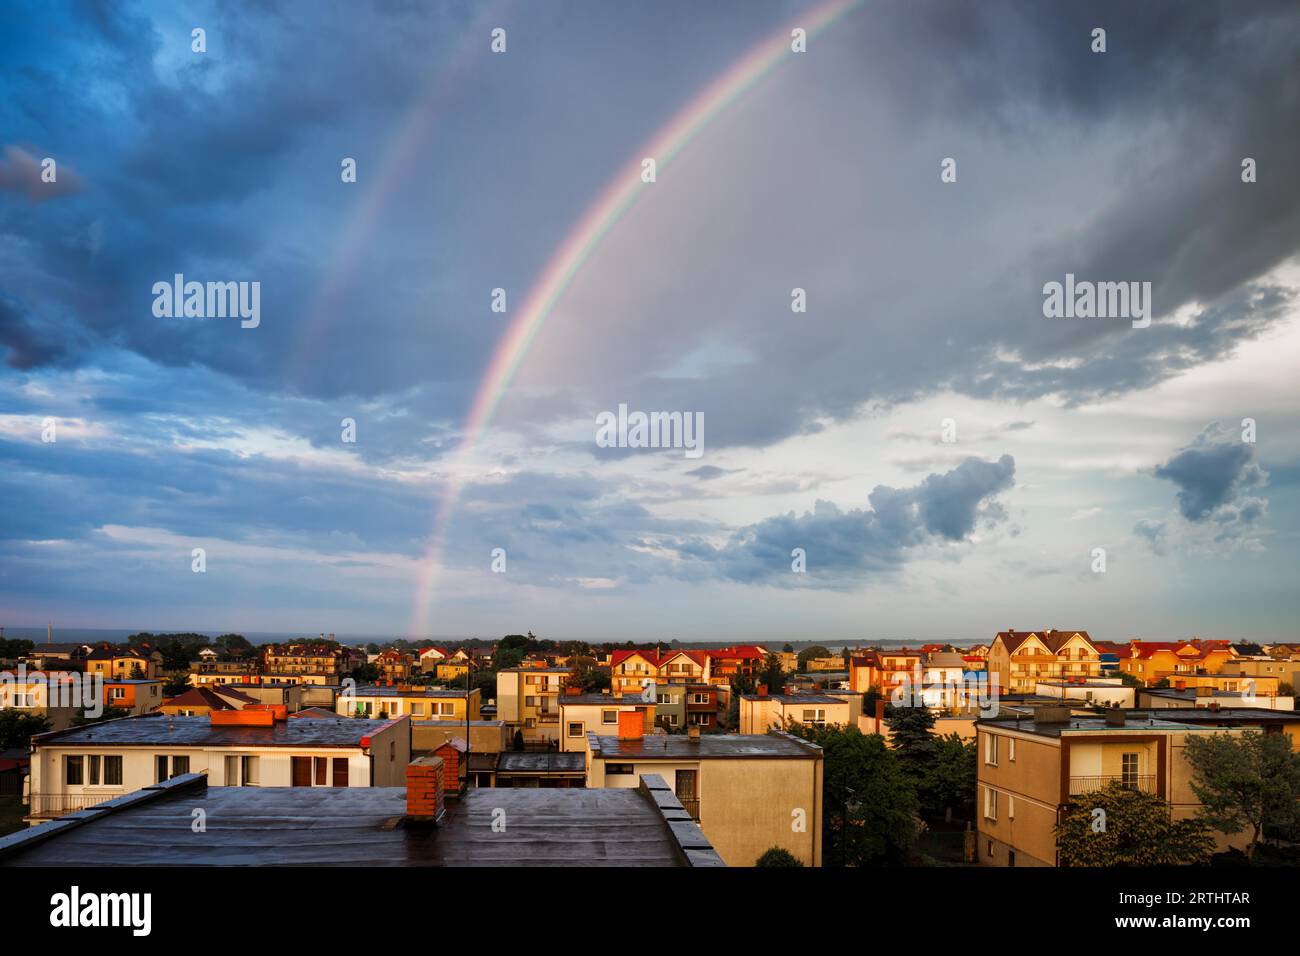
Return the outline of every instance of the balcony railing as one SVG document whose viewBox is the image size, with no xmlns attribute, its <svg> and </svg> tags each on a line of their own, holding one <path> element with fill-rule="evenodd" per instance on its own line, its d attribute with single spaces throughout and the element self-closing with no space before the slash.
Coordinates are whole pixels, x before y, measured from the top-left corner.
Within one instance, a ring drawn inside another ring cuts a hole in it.
<svg viewBox="0 0 1300 956">
<path fill-rule="evenodd" d="M 1155 793 L 1155 775 L 1145 774 L 1121 774 L 1119 775 L 1085 776 L 1071 776 L 1070 781 L 1070 795 L 1078 795 L 1105 788 L 1112 783 L 1117 783 L 1127 789 L 1132 789 L 1148 793 Z"/>
<path fill-rule="evenodd" d="M 121 793 L 108 793 L 104 794 L 30 794 L 28 815 L 33 818 L 47 819 L 60 817 L 89 808 L 122 795 Z"/>
<path fill-rule="evenodd" d="M 698 798 L 684 798 L 678 797 L 680 802 L 693 819 L 698 822 L 700 818 L 700 802 Z"/>
</svg>

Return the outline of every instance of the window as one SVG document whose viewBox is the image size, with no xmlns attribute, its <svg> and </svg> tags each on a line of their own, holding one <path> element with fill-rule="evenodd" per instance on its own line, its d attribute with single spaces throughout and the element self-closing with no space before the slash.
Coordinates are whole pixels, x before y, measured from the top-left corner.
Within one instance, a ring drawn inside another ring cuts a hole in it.
<svg viewBox="0 0 1300 956">
<path fill-rule="evenodd" d="M 602 710 L 602 714 L 601 718 L 603 724 L 617 724 L 618 719 L 616 710 Z"/>
<path fill-rule="evenodd" d="M 1014 762 L 1016 758 L 1016 739 L 1013 737 L 1008 737 L 1008 760 Z"/>
<path fill-rule="evenodd" d="M 113 687 L 109 689 L 110 699 L 115 700 L 121 700 L 125 698 L 125 688 L 119 687 Z"/>
<path fill-rule="evenodd" d="M 606 772 L 607 775 L 630 775 L 634 773 L 634 765 L 629 763 L 611 763 L 607 765 Z"/>
<path fill-rule="evenodd" d="M 165 755 L 159 755 L 155 758 L 156 768 L 156 782 L 159 783 L 165 782 L 168 778 L 168 757 Z"/>
<path fill-rule="evenodd" d="M 109 755 L 104 757 L 104 784 L 107 786 L 118 786 L 122 785 L 123 758 L 119 755 Z"/>
<path fill-rule="evenodd" d="M 327 784 L 329 769 L 329 758 L 319 758 L 313 758 L 314 782 L 314 786 L 326 786 Z"/>
<path fill-rule="evenodd" d="M 333 786 L 338 787 L 347 787 L 349 784 L 349 763 L 347 758 L 334 757 L 333 760 Z"/>
<path fill-rule="evenodd" d="M 97 755 L 91 755 L 86 758 L 87 770 L 86 780 L 88 785 L 94 786 L 98 786 L 100 782 L 101 756 Z"/>
<path fill-rule="evenodd" d="M 188 756 L 172 756 L 172 777 L 180 775 L 190 773 L 190 761 Z"/>
<path fill-rule="evenodd" d="M 83 785 L 83 758 L 79 755 L 75 756 L 69 755 L 65 757 L 65 781 L 67 785 Z"/>
<path fill-rule="evenodd" d="M 581 722 L 568 722 L 568 729 L 567 733 L 569 738 L 582 738 L 584 735 L 584 724 Z"/>
<path fill-rule="evenodd" d="M 412 702 L 410 708 L 411 717 L 424 717 L 424 707 L 423 703 L 417 702 Z"/>
<path fill-rule="evenodd" d="M 538 699 L 536 696 L 525 696 L 525 705 L 531 707 L 536 707 Z"/>
<path fill-rule="evenodd" d="M 986 795 L 984 811 L 984 817 L 989 820 L 996 821 L 997 817 L 997 792 L 991 788 L 986 788 Z"/>
<path fill-rule="evenodd" d="M 455 706 L 453 702 L 443 702 L 435 705 L 437 713 L 441 716 L 455 716 Z"/>
<path fill-rule="evenodd" d="M 1138 781 L 1139 753 L 1122 753 L 1121 758 L 1121 785 L 1127 787 L 1135 787 Z"/>
<path fill-rule="evenodd" d="M 985 764 L 989 766 L 997 766 L 997 735 L 987 734 L 985 738 Z"/>
</svg>

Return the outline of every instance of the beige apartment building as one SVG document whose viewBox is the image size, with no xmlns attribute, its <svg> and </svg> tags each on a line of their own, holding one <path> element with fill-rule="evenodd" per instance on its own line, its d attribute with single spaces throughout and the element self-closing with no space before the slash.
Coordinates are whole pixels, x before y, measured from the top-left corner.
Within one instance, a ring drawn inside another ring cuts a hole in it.
<svg viewBox="0 0 1300 956">
<path fill-rule="evenodd" d="M 789 722 L 825 727 L 829 725 L 848 726 L 854 725 L 861 714 L 862 696 L 857 694 L 836 695 L 809 693 L 788 695 L 741 695 L 739 702 L 739 733 L 744 734 L 763 734 L 773 729 L 782 729 Z"/>
<path fill-rule="evenodd" d="M 1102 717 L 1072 715 L 1068 707 L 1042 707 L 1032 716 L 977 721 L 977 783 L 978 859 L 983 864 L 1001 866 L 1057 866 L 1054 826 L 1072 797 L 1099 789 L 1113 782 L 1158 795 L 1169 803 L 1175 820 L 1194 816 L 1199 804 L 1191 788 L 1191 768 L 1184 756 L 1186 741 L 1192 735 L 1241 732 L 1246 729 L 1293 735 L 1300 724 L 1300 715 L 1246 708 L 1218 711 L 1191 708 L 1156 712 L 1116 710 Z M 1240 834 L 1233 838 L 1219 837 L 1220 846 L 1239 845 L 1246 838 Z"/>
<path fill-rule="evenodd" d="M 378 685 L 364 685 L 338 696 L 335 704 L 337 713 L 342 716 L 358 716 L 391 718 L 407 715 L 414 720 L 478 720 L 480 716 L 480 691 L 476 688 L 469 691 L 391 683 Z"/>
<path fill-rule="evenodd" d="M 521 667 L 500 670 L 497 675 L 497 717 L 509 725 L 512 733 L 519 729 L 527 742 L 560 742 L 561 736 L 559 698 L 564 692 L 564 685 L 571 672 L 567 667 Z"/>
<path fill-rule="evenodd" d="M 783 847 L 808 866 L 821 866 L 822 850 L 823 754 L 820 747 L 786 734 L 744 735 L 722 734 L 640 735 L 639 720 L 628 720 L 621 735 L 588 735 L 587 788 L 635 788 L 642 774 L 656 774 L 663 777 L 728 866 L 751 866 L 771 846 Z"/>
<path fill-rule="evenodd" d="M 559 749 L 563 752 L 587 752 L 589 734 L 606 735 L 617 735 L 621 713 L 642 713 L 643 727 L 652 727 L 655 721 L 656 705 L 654 701 L 647 701 L 639 694 L 617 697 L 610 694 L 564 694 L 559 699 L 562 733 Z"/>
</svg>

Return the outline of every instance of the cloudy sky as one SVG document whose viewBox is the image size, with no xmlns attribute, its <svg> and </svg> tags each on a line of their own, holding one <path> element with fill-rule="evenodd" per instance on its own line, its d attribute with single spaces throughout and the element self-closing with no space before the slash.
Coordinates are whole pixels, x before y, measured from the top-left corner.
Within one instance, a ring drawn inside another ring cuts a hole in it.
<svg viewBox="0 0 1300 956">
<path fill-rule="evenodd" d="M 762 44 L 828 9 L 796 0 L 294 3 L 19 3 L 0 8 L 0 624 L 487 637 L 517 631 L 599 639 L 989 639 L 998 628 L 1085 627 L 1098 637 L 1296 639 L 1300 510 L 1300 184 L 1300 13 L 1292 2 L 998 3 L 868 0 L 849 9 L 700 124 L 589 247 L 526 350 L 485 428 L 465 427 L 497 350 L 552 259 L 673 118 Z M 152 287 L 179 272 L 194 281 L 259 281 L 262 320 L 156 317 Z M 1152 321 L 1044 317 L 1043 285 L 1077 279 L 1150 283 Z M 705 450 L 598 448 L 596 417 L 618 408 L 703 414 Z M 356 160 L 357 182 L 342 182 L 343 158 Z M 489 49 L 496 27 L 506 29 L 506 53 Z"/>
</svg>

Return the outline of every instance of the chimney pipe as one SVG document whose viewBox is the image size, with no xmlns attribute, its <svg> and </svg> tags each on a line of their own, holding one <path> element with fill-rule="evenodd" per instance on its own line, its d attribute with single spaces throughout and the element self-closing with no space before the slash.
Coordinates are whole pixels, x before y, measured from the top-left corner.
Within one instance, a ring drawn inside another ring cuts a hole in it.
<svg viewBox="0 0 1300 956">
<path fill-rule="evenodd" d="M 406 768 L 407 803 L 406 824 L 411 825 L 435 826 L 444 814 L 444 760 L 437 756 L 426 756 L 411 761 Z"/>
</svg>

